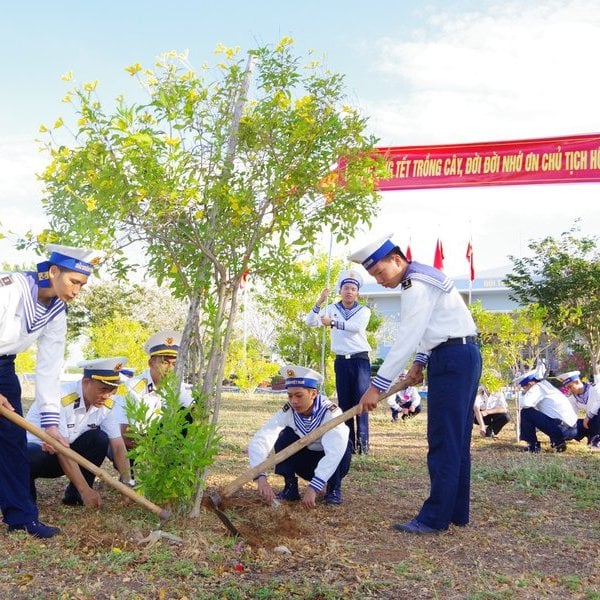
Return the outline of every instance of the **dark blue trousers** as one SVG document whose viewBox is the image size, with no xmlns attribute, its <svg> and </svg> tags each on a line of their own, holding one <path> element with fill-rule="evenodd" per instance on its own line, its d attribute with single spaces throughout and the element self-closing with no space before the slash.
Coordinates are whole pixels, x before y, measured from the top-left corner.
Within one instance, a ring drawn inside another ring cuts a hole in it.
<svg viewBox="0 0 600 600">
<path fill-rule="evenodd" d="M 0 417 L 0 507 L 2 511 L 4 522 L 10 525 L 21 525 L 38 519 L 38 510 L 30 495 L 29 486 L 30 486 L 29 465 L 27 453 L 26 431 L 4 417 Z M 7 357 L 0 357 L 0 393 L 6 397 L 15 409 L 18 414 L 22 416 L 21 393 L 21 387 L 14 366 L 15 355 Z"/>
<path fill-rule="evenodd" d="M 578 425 L 580 428 L 580 432 L 584 434 L 578 439 L 583 439 L 583 437 L 588 437 L 588 444 L 594 436 L 600 434 L 600 413 L 599 413 L 593 417 L 589 420 L 589 425 L 588 429 L 583 429 L 583 420 L 581 420 L 581 424 L 580 426 L 578 420 Z"/>
<path fill-rule="evenodd" d="M 298 476 L 309 482 L 313 477 L 318 463 L 326 454 L 322 451 L 313 451 L 305 447 L 293 455 L 289 457 L 275 466 L 275 473 L 282 476 L 286 479 Z M 341 489 L 341 484 L 342 480 L 347 474 L 350 468 L 352 453 L 352 446 L 349 439 L 346 450 L 336 470 L 327 482 L 327 489 Z M 274 448 L 275 452 L 279 452 L 301 438 L 289 427 L 283 429 L 275 443 Z"/>
<path fill-rule="evenodd" d="M 360 399 L 369 386 L 371 381 L 370 363 L 368 359 L 362 358 L 350 358 L 336 357 L 334 364 L 334 369 L 336 377 L 336 388 L 339 408 L 344 412 L 357 405 Z M 369 443 L 369 428 L 368 413 L 365 412 L 346 422 L 350 430 L 350 439 L 354 449 L 360 453 L 368 453 Z"/>
<path fill-rule="evenodd" d="M 585 435 L 583 432 L 582 422 L 571 427 L 565 424 L 559 419 L 555 419 L 550 417 L 533 407 L 520 409 L 520 439 L 527 442 L 531 446 L 535 445 L 537 441 L 536 429 L 538 429 L 547 435 L 550 439 L 552 445 L 555 446 L 560 444 L 567 440 L 578 439 L 582 439 Z"/>
<path fill-rule="evenodd" d="M 483 421 L 486 426 L 486 436 L 491 437 L 493 433 L 496 436 L 509 421 L 510 423 L 510 416 L 506 413 L 491 413 L 493 414 L 488 414 L 482 417 Z M 473 425 L 478 425 L 477 419 L 474 416 L 473 421 Z"/>
<path fill-rule="evenodd" d="M 470 449 L 473 408 L 482 368 L 480 349 L 477 344 L 458 344 L 439 347 L 433 350 L 430 356 L 427 371 L 428 396 L 427 401 L 427 437 L 429 446 L 427 460 L 431 485 L 429 497 L 423 505 L 417 518 L 421 523 L 438 530 L 447 529 L 450 523 L 465 525 L 469 522 L 470 500 Z"/>
<path fill-rule="evenodd" d="M 56 478 L 64 475 L 56 454 L 52 454 L 43 451 L 41 445 L 36 443 L 28 443 L 28 453 L 30 464 L 30 488 L 32 497 L 36 499 L 35 478 Z M 85 432 L 70 444 L 70 448 L 97 466 L 100 466 L 106 457 L 109 444 L 108 436 L 103 430 L 96 428 Z M 65 492 L 65 498 L 73 500 L 81 500 L 80 494 L 72 483 L 69 483 Z M 95 474 L 82 467 L 81 472 L 89 486 L 92 487 L 95 479 Z"/>
</svg>

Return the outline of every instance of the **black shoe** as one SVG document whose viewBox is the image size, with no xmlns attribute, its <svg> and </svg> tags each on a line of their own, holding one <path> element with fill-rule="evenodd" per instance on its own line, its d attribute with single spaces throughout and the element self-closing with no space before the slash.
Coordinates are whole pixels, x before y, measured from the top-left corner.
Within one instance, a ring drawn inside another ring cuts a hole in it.
<svg viewBox="0 0 600 600">
<path fill-rule="evenodd" d="M 596 435 L 594 435 L 590 440 L 589 444 L 592 449 L 600 449 L 600 434 Z"/>
<path fill-rule="evenodd" d="M 536 442 L 535 444 L 531 444 L 526 447 L 520 449 L 521 452 L 538 453 L 542 452 L 541 451 L 541 446 L 540 442 Z"/>
<path fill-rule="evenodd" d="M 567 445 L 565 441 L 563 441 L 556 444 L 552 444 L 552 448 L 553 447 L 555 452 L 557 453 L 561 453 L 566 451 L 567 447 Z"/>
<path fill-rule="evenodd" d="M 49 526 L 37 521 L 33 521 L 25 524 L 8 526 L 8 532 L 23 530 L 34 537 L 43 538 L 50 538 L 60 533 L 60 528 Z"/>
<path fill-rule="evenodd" d="M 330 489 L 329 490 L 329 486 L 324 497 L 325 504 L 332 505 L 338 505 L 342 504 L 343 500 L 341 490 L 340 488 Z"/>
<path fill-rule="evenodd" d="M 435 529 L 428 526 L 422 523 L 415 518 L 408 522 L 403 524 L 396 524 L 392 526 L 395 530 L 414 534 L 419 535 L 439 534 L 442 530 Z"/>
<path fill-rule="evenodd" d="M 299 492 L 298 485 L 298 480 L 294 477 L 295 478 L 286 479 L 284 489 L 276 494 L 276 498 L 280 500 L 291 501 L 297 501 L 301 499 Z"/>
</svg>

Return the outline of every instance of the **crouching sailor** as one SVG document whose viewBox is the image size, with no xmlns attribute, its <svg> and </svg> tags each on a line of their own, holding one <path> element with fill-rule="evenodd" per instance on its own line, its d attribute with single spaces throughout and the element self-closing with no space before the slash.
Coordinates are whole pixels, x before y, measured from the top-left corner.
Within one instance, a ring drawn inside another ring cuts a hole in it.
<svg viewBox="0 0 600 600">
<path fill-rule="evenodd" d="M 271 504 L 274 499 L 297 501 L 301 499 L 306 508 L 315 508 L 318 494 L 323 493 L 325 504 L 342 504 L 341 484 L 350 467 L 352 452 L 352 445 L 349 439 L 349 430 L 346 424 L 341 423 L 325 433 L 318 439 L 275 466 L 275 473 L 282 476 L 285 482 L 283 490 L 275 495 L 268 481 L 266 473 L 262 473 L 256 478 L 259 494 L 266 503 Z M 342 413 L 340 408 L 317 391 L 324 378 L 314 370 L 289 364 L 282 369 L 289 401 L 266 423 L 253 436 L 248 449 L 250 465 L 254 467 L 264 461 L 273 448 L 277 453 Z M 298 484 L 298 477 L 310 482 L 301 498 Z"/>
</svg>

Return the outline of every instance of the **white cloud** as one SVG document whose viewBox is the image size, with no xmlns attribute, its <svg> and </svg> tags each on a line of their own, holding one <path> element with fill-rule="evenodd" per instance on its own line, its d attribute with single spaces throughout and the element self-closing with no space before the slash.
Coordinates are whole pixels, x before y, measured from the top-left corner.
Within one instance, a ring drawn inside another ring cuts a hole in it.
<svg viewBox="0 0 600 600">
<path fill-rule="evenodd" d="M 430 28 L 416 39 L 404 40 L 385 38 L 374 44 L 378 54 L 376 68 L 383 77 L 403 85 L 397 101 L 374 101 L 366 105 L 377 132 L 387 144 L 438 143 L 536 137 L 588 132 L 597 130 L 597 103 L 600 92 L 600 79 L 594 76 L 597 58 L 600 53 L 600 6 L 596 1 L 504 4 L 466 15 L 438 14 L 430 18 Z"/>
</svg>

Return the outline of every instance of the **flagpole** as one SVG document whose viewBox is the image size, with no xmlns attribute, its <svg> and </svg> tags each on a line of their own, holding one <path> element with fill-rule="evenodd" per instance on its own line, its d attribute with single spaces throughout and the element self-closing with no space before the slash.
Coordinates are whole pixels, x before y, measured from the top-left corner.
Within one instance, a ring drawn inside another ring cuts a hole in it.
<svg viewBox="0 0 600 600">
<path fill-rule="evenodd" d="M 472 281 L 469 273 L 469 290 L 468 301 L 468 305 L 471 305 L 472 301 Z"/>
<path fill-rule="evenodd" d="M 472 233 L 472 222 L 473 221 L 469 220 L 469 224 L 470 234 L 468 247 L 469 249 L 469 257 L 468 255 L 469 263 L 469 284 L 468 305 L 470 306 L 472 302 L 472 290 L 474 270 L 473 269 L 473 256 Z"/>
<path fill-rule="evenodd" d="M 321 358 L 320 363 L 321 373 L 323 377 L 323 381 L 322 386 L 324 386 L 326 376 L 325 369 L 325 357 L 327 337 L 327 328 L 323 326 L 322 330 L 321 351 Z M 331 229 L 330 234 L 329 247 L 327 268 L 326 281 L 326 287 L 329 288 L 330 286 L 331 268 L 332 257 L 332 253 L 333 237 Z"/>
</svg>

